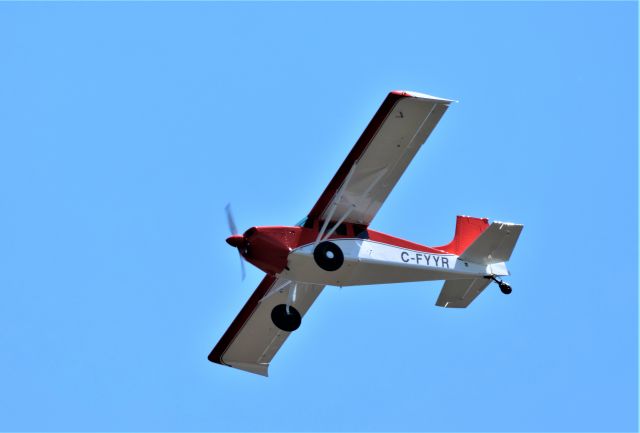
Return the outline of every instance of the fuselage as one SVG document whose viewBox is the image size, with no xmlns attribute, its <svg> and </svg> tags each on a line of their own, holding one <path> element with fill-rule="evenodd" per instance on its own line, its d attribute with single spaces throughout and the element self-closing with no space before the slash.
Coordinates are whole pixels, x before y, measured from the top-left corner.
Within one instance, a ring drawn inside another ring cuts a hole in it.
<svg viewBox="0 0 640 433">
<path fill-rule="evenodd" d="M 250 228 L 241 236 L 236 236 L 233 245 L 238 247 L 240 252 L 247 261 L 269 274 L 281 276 L 290 280 L 310 283 L 342 286 L 390 283 L 404 281 L 421 281 L 480 277 L 488 275 L 506 275 L 506 267 L 498 265 L 487 266 L 460 261 L 457 255 L 438 247 L 430 247 L 402 239 L 355 224 L 343 223 L 326 239 L 317 239 L 322 226 L 322 221 L 308 221 L 299 226 L 259 226 Z"/>
</svg>

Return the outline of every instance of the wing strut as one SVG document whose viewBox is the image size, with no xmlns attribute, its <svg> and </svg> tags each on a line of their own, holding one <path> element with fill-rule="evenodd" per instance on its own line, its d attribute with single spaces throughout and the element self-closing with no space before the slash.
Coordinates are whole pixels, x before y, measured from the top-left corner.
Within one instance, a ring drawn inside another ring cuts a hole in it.
<svg viewBox="0 0 640 433">
<path fill-rule="evenodd" d="M 341 199 L 352 176 L 357 166 L 357 162 L 354 163 L 345 180 L 337 195 L 332 204 L 330 211 L 325 220 L 322 227 L 317 236 L 314 246 L 322 239 L 326 229 L 337 208 L 338 204 Z"/>
<path fill-rule="evenodd" d="M 386 167 L 380 171 L 374 180 L 355 202 L 351 204 L 349 208 L 344 214 L 332 227 L 322 240 L 328 239 L 334 232 L 344 221 L 351 213 L 357 207 L 357 203 L 361 198 L 366 197 L 369 193 L 388 171 Z M 328 219 L 327 219 L 324 224 L 326 226 Z M 336 209 L 334 208 L 331 213 Z M 337 200 L 336 202 L 335 202 L 337 207 Z"/>
<path fill-rule="evenodd" d="M 264 296 L 259 302 L 262 302 L 277 293 L 284 289 L 286 287 L 295 283 L 291 280 L 283 280 L 285 281 L 281 284 L 277 286 L 274 285 Z"/>
<path fill-rule="evenodd" d="M 294 304 L 296 300 L 297 282 L 293 281 L 293 286 L 289 291 L 288 296 L 288 300 L 286 306 L 287 314 L 289 314 L 289 307 L 293 305 Z"/>
</svg>

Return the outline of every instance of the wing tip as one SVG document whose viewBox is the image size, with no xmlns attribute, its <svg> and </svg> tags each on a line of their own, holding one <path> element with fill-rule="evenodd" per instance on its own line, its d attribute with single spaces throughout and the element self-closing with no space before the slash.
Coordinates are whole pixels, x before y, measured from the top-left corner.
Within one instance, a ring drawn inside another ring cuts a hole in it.
<svg viewBox="0 0 640 433">
<path fill-rule="evenodd" d="M 267 363 L 248 362 L 236 361 L 229 361 L 228 365 L 234 368 L 248 372 L 265 377 L 268 377 L 268 370 L 269 364 Z"/>
<path fill-rule="evenodd" d="M 407 97 L 410 97 L 430 100 L 437 101 L 448 104 L 455 102 L 457 103 L 459 101 L 443 98 L 438 97 L 431 95 L 413 91 L 403 90 L 394 90 L 389 93 L 396 95 Z"/>
<path fill-rule="evenodd" d="M 513 228 L 518 228 L 522 229 L 524 226 L 524 224 L 518 223 L 509 222 L 503 221 L 498 221 L 496 220 L 491 223 L 493 223 L 508 226 L 515 227 Z"/>
<path fill-rule="evenodd" d="M 268 371 L 269 363 L 257 363 L 249 362 L 233 361 L 229 361 L 229 363 L 224 362 L 221 357 L 211 351 L 207 358 L 210 362 L 229 367 L 256 374 L 261 376 L 268 377 Z"/>
</svg>

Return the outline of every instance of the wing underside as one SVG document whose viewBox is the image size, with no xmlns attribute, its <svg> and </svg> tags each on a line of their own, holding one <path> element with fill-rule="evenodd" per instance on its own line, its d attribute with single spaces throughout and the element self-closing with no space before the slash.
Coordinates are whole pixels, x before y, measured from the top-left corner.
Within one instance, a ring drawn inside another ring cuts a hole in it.
<svg viewBox="0 0 640 433">
<path fill-rule="evenodd" d="M 310 213 L 308 218 L 366 225 L 370 223 L 412 159 L 431 133 L 448 107 L 451 101 L 426 95 L 409 92 L 392 92 L 387 97 L 367 127 Z"/>
<path fill-rule="evenodd" d="M 277 328 L 271 320 L 271 312 L 275 306 L 291 302 L 290 291 L 295 287 L 295 299 L 294 306 L 303 317 L 322 290 L 324 286 L 304 283 L 296 283 L 288 280 L 267 275 L 252 295 L 208 357 L 210 361 L 262 375 L 268 376 L 268 365 L 290 334 Z"/>
</svg>

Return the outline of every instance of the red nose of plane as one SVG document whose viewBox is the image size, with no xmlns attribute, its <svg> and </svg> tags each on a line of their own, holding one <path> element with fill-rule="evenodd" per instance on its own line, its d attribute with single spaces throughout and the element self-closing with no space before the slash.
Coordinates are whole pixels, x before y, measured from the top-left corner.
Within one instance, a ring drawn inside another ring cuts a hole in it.
<svg viewBox="0 0 640 433">
<path fill-rule="evenodd" d="M 226 239 L 226 242 L 230 245 L 237 248 L 241 247 L 245 242 L 244 236 L 240 235 L 232 235 Z"/>
</svg>

